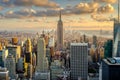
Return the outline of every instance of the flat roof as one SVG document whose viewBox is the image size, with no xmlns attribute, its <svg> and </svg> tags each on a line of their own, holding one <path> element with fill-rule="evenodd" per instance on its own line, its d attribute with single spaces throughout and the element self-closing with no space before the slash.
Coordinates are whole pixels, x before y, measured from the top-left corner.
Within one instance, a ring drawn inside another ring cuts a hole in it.
<svg viewBox="0 0 120 80">
<path fill-rule="evenodd" d="M 103 61 L 109 65 L 120 65 L 120 58 L 106 58 L 108 59 L 103 59 Z"/>
<path fill-rule="evenodd" d="M 88 43 L 71 43 L 71 46 L 88 46 Z"/>
</svg>

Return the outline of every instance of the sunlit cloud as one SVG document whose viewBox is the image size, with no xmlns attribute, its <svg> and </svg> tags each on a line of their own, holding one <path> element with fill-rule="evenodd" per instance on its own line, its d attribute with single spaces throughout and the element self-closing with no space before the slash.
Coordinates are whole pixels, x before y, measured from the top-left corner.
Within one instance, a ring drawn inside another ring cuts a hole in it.
<svg viewBox="0 0 120 80">
<path fill-rule="evenodd" d="M 108 5 L 102 6 L 99 8 L 98 7 L 98 12 L 101 13 L 110 13 L 115 11 L 114 7 L 110 4 L 106 4 Z"/>
<path fill-rule="evenodd" d="M 111 3 L 116 3 L 118 1 L 116 0 L 93 0 L 96 2 L 100 2 Z"/>
<path fill-rule="evenodd" d="M 56 3 L 52 1 L 46 0 L 1 0 L 0 2 L 5 5 L 8 6 L 14 5 L 17 6 L 36 6 L 41 7 L 54 8 L 59 7 L 59 4 Z"/>
</svg>

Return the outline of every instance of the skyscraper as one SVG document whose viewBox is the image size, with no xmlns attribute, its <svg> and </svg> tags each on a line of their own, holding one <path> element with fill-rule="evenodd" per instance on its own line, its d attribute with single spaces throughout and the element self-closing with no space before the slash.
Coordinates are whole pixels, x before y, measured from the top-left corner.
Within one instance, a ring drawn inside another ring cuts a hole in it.
<svg viewBox="0 0 120 80">
<path fill-rule="evenodd" d="M 48 68 L 48 61 L 46 57 L 46 51 L 45 42 L 44 38 L 40 38 L 38 39 L 37 50 L 37 63 L 36 70 L 42 72 L 46 71 Z"/>
<path fill-rule="evenodd" d="M 59 20 L 57 26 L 57 47 L 58 49 L 62 49 L 63 47 L 64 42 L 63 41 L 63 23 L 61 19 L 61 12 L 60 10 Z"/>
<path fill-rule="evenodd" d="M 32 64 L 28 64 L 27 73 L 27 77 L 28 79 L 32 79 L 32 72 L 33 72 L 32 68 L 33 68 Z"/>
<path fill-rule="evenodd" d="M 50 72 L 48 70 L 48 60 L 46 56 L 46 50 L 45 41 L 43 37 L 42 37 L 38 39 L 37 50 L 37 63 L 35 75 L 35 80 L 50 80 L 50 76 L 49 78 L 50 75 Z"/>
<path fill-rule="evenodd" d="M 103 59 L 102 64 L 102 80 L 120 80 L 120 58 L 118 57 L 113 57 L 115 58 L 111 58 Z"/>
<path fill-rule="evenodd" d="M 9 45 L 8 47 L 7 45 L 8 53 L 8 54 L 12 54 L 15 59 L 16 63 L 17 62 L 21 55 L 21 47 L 16 45 Z"/>
<path fill-rule="evenodd" d="M 87 80 L 88 74 L 88 57 L 87 59 L 88 55 L 88 44 L 86 43 L 71 43 L 70 61 L 71 73 L 71 80 L 78 80 L 78 78 L 81 78 L 83 80 Z"/>
<path fill-rule="evenodd" d="M 25 62 L 28 63 L 32 64 L 32 53 L 31 52 L 27 52 L 26 54 L 25 52 Z"/>
<path fill-rule="evenodd" d="M 97 46 L 97 36 L 94 35 L 93 38 L 93 43 L 95 46 L 96 48 Z"/>
<path fill-rule="evenodd" d="M 11 79 L 16 79 L 16 67 L 15 58 L 10 54 L 9 54 L 6 60 L 6 67 L 9 71 L 9 75 Z"/>
<path fill-rule="evenodd" d="M 107 40 L 104 45 L 104 58 L 111 58 L 112 57 L 113 45 L 113 40 L 109 39 L 111 40 Z"/>
<path fill-rule="evenodd" d="M 18 38 L 17 37 L 13 37 L 12 39 L 12 43 L 13 45 L 17 45 L 18 43 Z"/>
<path fill-rule="evenodd" d="M 28 39 L 26 41 L 26 52 L 32 52 L 32 48 L 31 41 L 32 40 Z"/>
<path fill-rule="evenodd" d="M 3 67 L 5 66 L 5 62 L 8 55 L 8 50 L 6 49 L 2 49 L 4 50 L 0 50 L 0 66 Z"/>
<path fill-rule="evenodd" d="M 112 57 L 120 57 L 120 28 L 119 15 L 119 0 L 118 1 L 118 20 L 116 21 L 114 21 L 114 29 L 113 33 L 114 31 L 113 36 L 114 36 L 113 39 L 114 37 L 113 42 L 113 52 Z"/>
<path fill-rule="evenodd" d="M 113 48 L 113 55 L 111 56 L 116 57 L 120 57 L 120 23 L 118 22 L 114 22 L 114 35 Z"/>
</svg>

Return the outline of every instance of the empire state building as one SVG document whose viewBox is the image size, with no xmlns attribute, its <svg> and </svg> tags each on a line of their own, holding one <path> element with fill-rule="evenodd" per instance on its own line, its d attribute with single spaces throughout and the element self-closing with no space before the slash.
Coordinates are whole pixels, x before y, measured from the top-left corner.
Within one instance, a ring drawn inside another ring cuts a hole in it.
<svg viewBox="0 0 120 80">
<path fill-rule="evenodd" d="M 63 41 L 63 23 L 61 19 L 61 12 L 60 10 L 59 20 L 57 26 L 57 47 L 58 49 L 62 49 L 63 47 L 64 42 Z"/>
</svg>

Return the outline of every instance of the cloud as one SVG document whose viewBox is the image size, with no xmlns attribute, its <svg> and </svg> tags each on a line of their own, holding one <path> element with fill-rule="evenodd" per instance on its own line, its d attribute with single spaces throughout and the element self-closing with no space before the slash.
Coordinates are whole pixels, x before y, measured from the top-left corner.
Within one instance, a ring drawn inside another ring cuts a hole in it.
<svg viewBox="0 0 120 80">
<path fill-rule="evenodd" d="M 90 3 L 80 3 L 74 7 L 73 11 L 72 9 L 73 13 L 79 14 L 84 13 L 93 13 L 95 10 L 96 12 L 96 10 L 99 6 L 99 4 L 94 2 Z"/>
<path fill-rule="evenodd" d="M 46 0 L 1 0 L 0 2 L 3 6 L 4 3 L 5 6 L 9 6 L 13 5 L 18 6 L 34 6 L 45 7 L 49 8 L 47 7 L 52 8 L 60 7 L 58 6 L 60 5 L 52 1 Z"/>
<path fill-rule="evenodd" d="M 110 18 L 105 16 L 101 14 L 92 14 L 91 17 L 93 20 L 101 22 L 108 21 L 110 21 Z"/>
<path fill-rule="evenodd" d="M 68 5 L 64 8 L 62 10 L 62 15 L 68 15 L 66 16 L 73 15 L 87 14 L 91 14 L 90 15 L 94 13 L 95 14 L 99 14 L 110 13 L 114 12 L 114 8 L 111 4 L 107 4 L 103 6 L 100 6 L 100 4 L 95 2 L 90 2 L 92 3 L 80 3 L 74 6 Z M 58 16 L 59 14 L 59 10 L 60 10 L 59 6 L 58 8 L 54 8 L 54 7 L 52 8 L 46 8 L 41 10 L 41 9 L 24 8 L 16 10 L 11 11 L 11 10 L 5 13 L 4 16 L 6 18 L 27 18 L 36 17 L 51 16 Z M 26 4 L 28 5 L 28 4 L 27 4 L 29 0 L 26 0 Z M 25 1 L 25 0 L 19 0 L 21 1 Z M 24 4 L 21 3 L 21 5 L 24 5 Z M 20 6 L 20 1 L 19 4 Z M 46 1 L 48 0 L 44 0 Z M 31 5 L 30 3 L 29 6 L 30 5 Z"/>
<path fill-rule="evenodd" d="M 98 9 L 98 13 L 110 13 L 115 11 L 114 7 L 110 4 L 106 4 L 108 5 L 102 6 L 99 8 Z"/>
<path fill-rule="evenodd" d="M 94 0 L 94 2 L 100 2 L 111 3 L 116 3 L 118 1 L 116 0 Z"/>
</svg>

